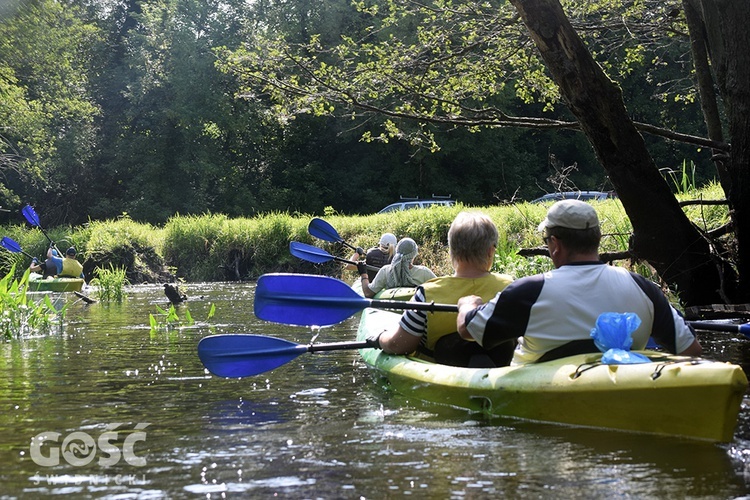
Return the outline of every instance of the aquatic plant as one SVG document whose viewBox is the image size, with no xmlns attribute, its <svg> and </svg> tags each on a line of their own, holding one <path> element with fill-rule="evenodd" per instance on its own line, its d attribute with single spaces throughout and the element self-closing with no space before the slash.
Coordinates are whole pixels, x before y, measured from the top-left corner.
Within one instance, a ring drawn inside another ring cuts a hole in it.
<svg viewBox="0 0 750 500">
<path fill-rule="evenodd" d="M 95 268 L 96 277 L 91 280 L 90 284 L 96 287 L 96 295 L 99 300 L 104 303 L 112 302 L 121 303 L 124 297 L 124 288 L 129 282 L 126 276 L 126 269 L 123 267 L 116 267 L 110 263 L 110 268 Z"/>
<path fill-rule="evenodd" d="M 16 267 L 12 266 L 11 271 L 0 280 L 0 337 L 7 339 L 22 337 L 37 334 L 48 334 L 52 329 L 58 318 L 61 326 L 67 305 L 63 306 L 57 310 L 46 293 L 39 302 L 28 299 L 26 292 L 28 288 L 29 269 L 25 271 L 20 280 L 13 279 Z"/>
<path fill-rule="evenodd" d="M 193 326 L 195 322 L 188 308 L 184 308 L 184 319 L 180 318 L 176 308 L 173 304 L 166 310 L 156 305 L 157 315 L 149 314 L 150 331 L 153 334 L 159 331 L 165 331 L 170 332 L 188 326 Z M 215 314 L 215 304 L 212 304 L 206 319 L 208 322 Z"/>
</svg>

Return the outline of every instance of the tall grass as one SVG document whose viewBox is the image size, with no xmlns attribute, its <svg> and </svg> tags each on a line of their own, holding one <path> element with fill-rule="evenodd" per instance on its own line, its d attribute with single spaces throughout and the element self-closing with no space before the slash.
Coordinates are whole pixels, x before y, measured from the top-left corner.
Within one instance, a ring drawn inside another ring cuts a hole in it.
<svg viewBox="0 0 750 500">
<path fill-rule="evenodd" d="M 38 302 L 29 299 L 26 292 L 28 283 L 29 272 L 28 268 L 24 273 L 19 281 L 13 277 L 15 269 L 12 267 L 10 272 L 0 279 L 0 324 L 0 337 L 7 339 L 38 334 L 42 335 L 50 332 L 58 318 L 60 322 L 64 318 L 66 306 L 64 306 L 58 311 L 51 302 L 48 293 L 44 295 L 42 300 Z"/>
<path fill-rule="evenodd" d="M 671 181 L 678 194 L 685 195 L 695 193 L 698 188 L 695 179 L 696 167 L 694 162 L 692 161 L 683 160 L 681 169 L 677 170 L 669 168 L 660 169 L 660 171 L 665 178 L 669 181 Z"/>
<path fill-rule="evenodd" d="M 96 293 L 98 300 L 104 303 L 122 303 L 124 296 L 124 286 L 129 283 L 126 276 L 126 269 L 123 267 L 116 267 L 110 264 L 110 268 L 97 268 L 95 271 L 96 277 L 89 283 L 96 288 Z"/>
<path fill-rule="evenodd" d="M 349 258 L 351 249 L 341 244 L 317 240 L 308 234 L 307 227 L 313 215 L 272 213 L 260 217 L 230 219 L 223 215 L 213 214 L 174 216 L 161 228 L 135 222 L 126 217 L 89 224 L 80 228 L 55 228 L 49 231 L 57 241 L 66 241 L 77 246 L 86 273 L 92 278 L 96 269 L 125 269 L 130 283 L 174 280 L 174 275 L 188 282 L 252 279 L 269 272 L 299 272 L 331 275 L 350 280 L 355 274 L 342 271 L 343 265 L 333 260 L 324 264 L 312 264 L 289 255 L 289 241 L 298 241 L 318 246 L 334 256 Z M 479 210 L 490 216 L 499 228 L 500 239 L 494 269 L 519 277 L 545 270 L 552 265 L 546 257 L 518 257 L 518 249 L 541 247 L 542 241 L 536 229 L 550 204 L 519 203 L 505 206 L 473 207 L 462 205 L 358 216 L 337 215 L 330 212 L 324 217 L 347 243 L 367 249 L 377 244 L 383 232 L 392 232 L 399 238 L 412 237 L 419 245 L 418 263 L 429 266 L 438 276 L 453 273 L 448 254 L 447 229 L 460 210 Z M 605 252 L 625 251 L 633 228 L 619 200 L 595 202 L 601 220 L 603 236 L 601 250 Z M 696 205 L 683 208 L 691 219 L 706 231 L 719 227 L 728 221 L 727 206 L 706 206 Z M 26 252 L 42 257 L 49 243 L 38 230 L 22 226 L 7 226 L 5 233 L 20 243 Z M 28 265 L 28 257 L 0 250 L 0 271 L 9 271 L 14 264 L 17 278 Z M 679 199 L 694 198 L 720 199 L 724 196 L 719 185 L 713 183 L 697 192 L 677 195 Z"/>
</svg>

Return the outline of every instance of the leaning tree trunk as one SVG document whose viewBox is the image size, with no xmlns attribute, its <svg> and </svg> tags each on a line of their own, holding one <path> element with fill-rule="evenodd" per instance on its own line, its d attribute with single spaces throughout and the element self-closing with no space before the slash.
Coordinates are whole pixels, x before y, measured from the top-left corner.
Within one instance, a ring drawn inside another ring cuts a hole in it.
<svg viewBox="0 0 750 500">
<path fill-rule="evenodd" d="M 511 0 L 527 27 L 563 97 L 594 149 L 599 160 L 609 175 L 633 227 L 631 249 L 637 257 L 650 263 L 667 283 L 674 287 L 685 305 L 696 305 L 723 302 L 721 287 L 721 272 L 712 258 L 711 247 L 682 211 L 668 185 L 659 173 L 642 137 L 633 124 L 625 108 L 620 88 L 611 81 L 595 61 L 567 19 L 558 0 Z"/>
<path fill-rule="evenodd" d="M 750 30 L 750 2 L 746 0 L 689 0 L 691 4 L 703 21 L 713 71 L 726 111 L 731 148 L 731 152 L 727 167 L 731 185 L 727 193 L 737 242 L 737 263 L 740 295 L 736 300 L 746 302 L 750 300 Z"/>
</svg>

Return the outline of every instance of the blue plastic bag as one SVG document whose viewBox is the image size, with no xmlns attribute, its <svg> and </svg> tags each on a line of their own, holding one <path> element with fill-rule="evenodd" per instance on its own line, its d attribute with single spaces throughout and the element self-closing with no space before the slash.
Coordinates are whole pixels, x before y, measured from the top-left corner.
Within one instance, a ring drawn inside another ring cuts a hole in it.
<svg viewBox="0 0 750 500">
<path fill-rule="evenodd" d="M 603 352 L 602 363 L 607 364 L 633 364 L 651 362 L 647 357 L 637 353 L 629 352 L 633 342 L 632 333 L 640 326 L 641 321 L 636 313 L 613 313 L 603 313 L 597 318 L 596 325 L 591 331 L 590 335 L 597 347 Z"/>
</svg>

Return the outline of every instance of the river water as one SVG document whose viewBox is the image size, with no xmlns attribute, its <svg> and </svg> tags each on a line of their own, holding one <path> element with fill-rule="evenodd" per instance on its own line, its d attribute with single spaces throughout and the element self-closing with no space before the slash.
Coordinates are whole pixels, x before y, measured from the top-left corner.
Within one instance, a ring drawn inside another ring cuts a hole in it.
<svg viewBox="0 0 750 500">
<path fill-rule="evenodd" d="M 0 361 L 0 498 L 36 498 L 65 495 L 75 498 L 337 498 L 483 498 L 507 496 L 514 498 L 738 498 L 750 493 L 750 412 L 744 405 L 733 443 L 718 445 L 679 439 L 524 422 L 510 419 L 483 419 L 404 397 L 377 385 L 354 350 L 306 354 L 270 372 L 241 380 L 212 377 L 204 371 L 195 351 L 200 337 L 215 333 L 256 333 L 304 343 L 311 339 L 310 330 L 261 322 L 252 314 L 253 284 L 216 283 L 183 285 L 191 300 L 177 308 L 182 319 L 186 307 L 196 321 L 195 326 L 151 332 L 148 317 L 168 305 L 161 286 L 130 287 L 123 305 L 86 304 L 69 294 L 64 330 L 44 337 L 16 339 L 1 344 Z M 705 334 L 701 338 L 709 358 L 745 363 L 750 359 L 750 343 L 727 334 Z M 320 342 L 353 340 L 357 324 L 358 315 L 335 327 L 321 331 Z M 212 304 L 216 314 L 208 319 Z"/>
</svg>

